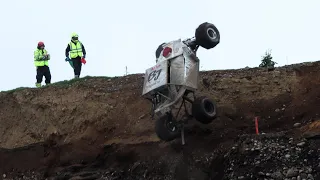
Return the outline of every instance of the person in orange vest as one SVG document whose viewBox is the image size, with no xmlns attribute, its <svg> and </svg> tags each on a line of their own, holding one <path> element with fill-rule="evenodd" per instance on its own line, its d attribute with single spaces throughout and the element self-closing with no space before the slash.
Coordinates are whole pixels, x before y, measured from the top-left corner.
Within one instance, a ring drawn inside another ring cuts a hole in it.
<svg viewBox="0 0 320 180">
<path fill-rule="evenodd" d="M 78 39 L 78 34 L 74 33 L 72 33 L 71 37 L 71 41 L 67 46 L 65 53 L 66 58 L 65 61 L 69 62 L 72 67 L 73 67 L 74 71 L 74 78 L 79 78 L 80 76 L 82 66 L 82 62 L 84 65 L 86 62 L 85 58 L 86 54 L 86 51 L 83 44 Z M 69 56 L 69 52 L 70 54 L 70 59 Z"/>
<path fill-rule="evenodd" d="M 50 56 L 45 48 L 45 46 L 43 42 L 38 42 L 37 48 L 34 52 L 34 64 L 36 67 L 36 73 L 37 71 L 36 80 L 36 87 L 41 87 L 43 76 L 45 76 L 45 81 L 46 85 L 50 84 L 51 82 L 51 75 L 49 66 L 48 61 L 50 60 Z"/>
</svg>

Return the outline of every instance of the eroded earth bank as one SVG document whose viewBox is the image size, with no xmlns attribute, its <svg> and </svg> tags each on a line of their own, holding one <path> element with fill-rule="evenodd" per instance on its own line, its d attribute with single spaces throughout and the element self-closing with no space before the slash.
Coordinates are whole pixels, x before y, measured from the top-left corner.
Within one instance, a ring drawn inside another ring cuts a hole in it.
<svg viewBox="0 0 320 180">
<path fill-rule="evenodd" d="M 180 139 L 167 143 L 161 142 L 154 133 L 154 123 L 150 117 L 150 103 L 141 97 L 143 78 L 142 73 L 119 78 L 91 77 L 83 78 L 78 81 L 60 82 L 47 87 L 38 89 L 32 88 L 19 89 L 0 93 L 0 174 L 3 179 L 144 179 L 194 179 L 199 180 L 212 179 L 216 180 L 229 179 L 320 179 L 320 110 L 320 62 L 314 62 L 287 66 L 269 70 L 259 68 L 201 72 L 199 94 L 208 95 L 217 101 L 219 108 L 219 118 L 209 125 L 191 124 L 186 131 L 186 145 L 182 146 Z M 259 115 L 259 125 L 260 135 L 255 135 L 254 117 Z"/>
</svg>

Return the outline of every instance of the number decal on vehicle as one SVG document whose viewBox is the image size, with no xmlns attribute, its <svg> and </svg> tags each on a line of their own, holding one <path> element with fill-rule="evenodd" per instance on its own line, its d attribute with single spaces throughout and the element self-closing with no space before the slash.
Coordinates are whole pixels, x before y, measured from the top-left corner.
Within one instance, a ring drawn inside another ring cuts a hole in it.
<svg viewBox="0 0 320 180">
<path fill-rule="evenodd" d="M 156 81 L 159 77 L 161 73 L 162 69 L 158 69 L 160 70 L 155 70 L 150 73 L 148 77 L 148 82 L 150 82 L 152 80 Z"/>
</svg>

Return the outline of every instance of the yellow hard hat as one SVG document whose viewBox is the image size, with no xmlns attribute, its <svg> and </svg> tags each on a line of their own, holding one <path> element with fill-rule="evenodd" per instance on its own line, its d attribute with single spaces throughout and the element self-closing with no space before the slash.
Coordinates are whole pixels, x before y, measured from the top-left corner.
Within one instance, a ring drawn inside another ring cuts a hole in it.
<svg viewBox="0 0 320 180">
<path fill-rule="evenodd" d="M 73 32 L 71 35 L 71 39 L 73 37 L 79 37 L 77 33 Z"/>
</svg>

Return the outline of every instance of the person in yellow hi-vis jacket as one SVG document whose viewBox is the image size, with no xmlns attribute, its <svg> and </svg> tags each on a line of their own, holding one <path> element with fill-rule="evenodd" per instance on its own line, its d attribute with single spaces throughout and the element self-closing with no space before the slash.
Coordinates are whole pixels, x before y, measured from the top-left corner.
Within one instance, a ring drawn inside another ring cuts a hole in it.
<svg viewBox="0 0 320 180">
<path fill-rule="evenodd" d="M 71 37 L 71 41 L 67 46 L 65 53 L 66 58 L 65 61 L 68 61 L 73 68 L 74 70 L 74 78 L 79 78 L 81 72 L 82 64 L 82 63 L 85 64 L 86 62 L 85 58 L 86 54 L 86 51 L 83 44 L 78 39 L 78 34 L 74 33 L 72 33 Z M 70 59 L 69 56 L 69 52 L 70 54 Z"/>
<path fill-rule="evenodd" d="M 41 87 L 43 76 L 45 76 L 45 81 L 46 85 L 50 84 L 51 82 L 51 75 L 48 62 L 50 60 L 50 56 L 45 48 L 45 46 L 43 42 L 38 42 L 37 48 L 34 52 L 34 64 L 36 67 L 37 74 L 36 77 L 37 82 L 36 83 L 36 87 Z"/>
</svg>

